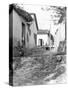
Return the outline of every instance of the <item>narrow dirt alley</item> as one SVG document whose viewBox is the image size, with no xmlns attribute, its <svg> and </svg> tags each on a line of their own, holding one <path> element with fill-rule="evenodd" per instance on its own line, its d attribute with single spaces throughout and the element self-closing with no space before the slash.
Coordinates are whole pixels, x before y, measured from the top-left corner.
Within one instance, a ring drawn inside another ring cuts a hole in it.
<svg viewBox="0 0 68 90">
<path fill-rule="evenodd" d="M 63 83 L 65 82 L 65 78 L 64 78 L 66 67 L 65 68 L 66 64 L 66 55 L 58 55 L 52 54 L 48 53 L 50 54 L 46 54 L 44 55 L 43 53 L 41 54 L 34 50 L 33 53 L 33 55 L 28 57 L 16 57 L 14 58 L 13 67 L 13 84 L 14 86 L 27 85 L 37 85 L 41 84 L 56 83 Z M 41 51 L 42 53 L 42 50 Z M 60 80 L 61 79 L 63 80 Z"/>
</svg>

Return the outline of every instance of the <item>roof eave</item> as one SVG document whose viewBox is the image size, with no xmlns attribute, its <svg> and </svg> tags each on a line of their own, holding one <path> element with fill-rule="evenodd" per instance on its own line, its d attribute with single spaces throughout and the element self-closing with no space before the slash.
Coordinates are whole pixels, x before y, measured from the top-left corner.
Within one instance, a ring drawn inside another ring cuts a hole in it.
<svg viewBox="0 0 68 90">
<path fill-rule="evenodd" d="M 13 4 L 12 3 L 9 7 L 9 15 L 11 13 L 13 9 L 21 16 L 25 18 L 24 19 L 28 22 L 34 21 L 33 20 L 30 14 L 27 12 L 19 8 L 18 8 Z"/>
</svg>

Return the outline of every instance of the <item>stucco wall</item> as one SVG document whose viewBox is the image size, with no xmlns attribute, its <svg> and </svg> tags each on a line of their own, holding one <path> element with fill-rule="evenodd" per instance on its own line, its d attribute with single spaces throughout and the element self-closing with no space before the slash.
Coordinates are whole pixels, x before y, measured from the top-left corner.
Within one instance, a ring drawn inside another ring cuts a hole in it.
<svg viewBox="0 0 68 90">
<path fill-rule="evenodd" d="M 14 9 L 13 11 L 13 45 L 17 45 L 17 42 L 20 41 L 21 46 L 22 44 L 21 40 L 22 42 L 22 21 L 25 25 L 25 22 L 23 18 L 20 18 L 22 17 L 18 15 Z"/>
<path fill-rule="evenodd" d="M 36 25 L 34 20 L 33 20 L 31 25 L 30 26 L 31 34 L 29 34 L 29 32 L 27 22 L 22 18 L 24 17 L 19 16 L 15 10 L 13 10 L 13 44 L 14 46 L 17 45 L 17 42 L 20 41 L 21 46 L 22 44 L 21 40 L 22 42 L 22 21 L 25 25 L 25 47 L 28 48 L 32 48 L 36 46 L 34 36 L 35 33 L 37 36 L 37 30 Z M 28 41 L 28 39 L 29 39 L 29 40 Z"/>
<path fill-rule="evenodd" d="M 65 39 L 65 25 L 66 24 L 62 23 L 58 25 L 53 25 L 51 29 L 51 32 L 54 37 L 54 44 L 55 50 L 57 50 L 59 45 L 60 41 L 64 41 Z M 57 30 L 57 32 L 55 31 Z M 56 35 L 55 33 L 56 32 Z"/>
<path fill-rule="evenodd" d="M 35 21 L 33 21 L 30 27 L 31 33 L 30 35 L 28 31 L 29 38 L 28 47 L 31 48 L 35 47 L 36 45 L 34 35 L 34 33 L 37 37 L 37 30 L 36 26 Z"/>
<path fill-rule="evenodd" d="M 44 43 L 43 45 L 46 45 L 46 42 L 48 45 L 48 35 L 46 34 L 38 34 L 37 37 L 37 45 L 39 45 L 39 39 L 43 39 Z"/>
</svg>

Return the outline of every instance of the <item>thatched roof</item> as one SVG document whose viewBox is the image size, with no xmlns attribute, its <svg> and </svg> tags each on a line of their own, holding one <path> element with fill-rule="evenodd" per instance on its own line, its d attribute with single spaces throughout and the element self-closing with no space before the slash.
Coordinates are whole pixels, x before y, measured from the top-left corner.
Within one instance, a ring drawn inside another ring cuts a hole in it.
<svg viewBox="0 0 68 90">
<path fill-rule="evenodd" d="M 38 30 L 37 34 L 48 34 L 49 32 L 49 30 Z"/>
<path fill-rule="evenodd" d="M 13 9 L 21 16 L 28 22 L 32 21 L 33 20 L 30 14 L 24 10 L 19 7 L 18 8 L 15 4 L 11 4 L 10 6 L 9 4 L 9 15 L 11 13 Z"/>
</svg>

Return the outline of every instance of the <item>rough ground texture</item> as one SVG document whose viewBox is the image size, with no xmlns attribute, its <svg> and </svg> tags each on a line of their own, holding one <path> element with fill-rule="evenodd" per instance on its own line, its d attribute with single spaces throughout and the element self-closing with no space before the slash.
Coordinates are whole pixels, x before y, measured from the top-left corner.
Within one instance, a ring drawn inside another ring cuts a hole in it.
<svg viewBox="0 0 68 90">
<path fill-rule="evenodd" d="M 33 54 L 32 56 L 22 57 L 14 57 L 13 60 L 14 60 L 13 65 L 13 84 L 14 86 L 33 85 L 47 84 L 50 83 L 61 83 L 65 82 L 64 76 L 65 74 L 66 66 L 65 68 L 66 64 L 66 55 L 60 55 L 62 54 L 58 55 L 54 54 L 50 53 L 52 54 L 49 53 L 44 55 L 43 53 L 40 54 L 39 52 L 38 54 L 39 50 L 38 51 L 38 53 L 35 49 L 33 50 Z M 42 49 L 41 51 L 42 52 Z"/>
<path fill-rule="evenodd" d="M 66 77 L 65 79 L 66 75 L 66 48 L 65 44 L 66 46 L 65 42 L 61 42 L 59 45 L 57 52 L 53 52 L 53 50 L 50 50 L 48 47 L 46 51 L 46 47 L 36 47 L 30 50 L 28 50 L 24 48 L 23 49 L 19 47 L 15 47 L 17 48 L 13 49 L 14 53 L 13 58 L 13 84 L 14 86 L 33 85 L 47 84 L 51 83 L 49 84 L 54 83 L 52 84 L 59 83 L 65 83 L 66 81 Z"/>
</svg>

